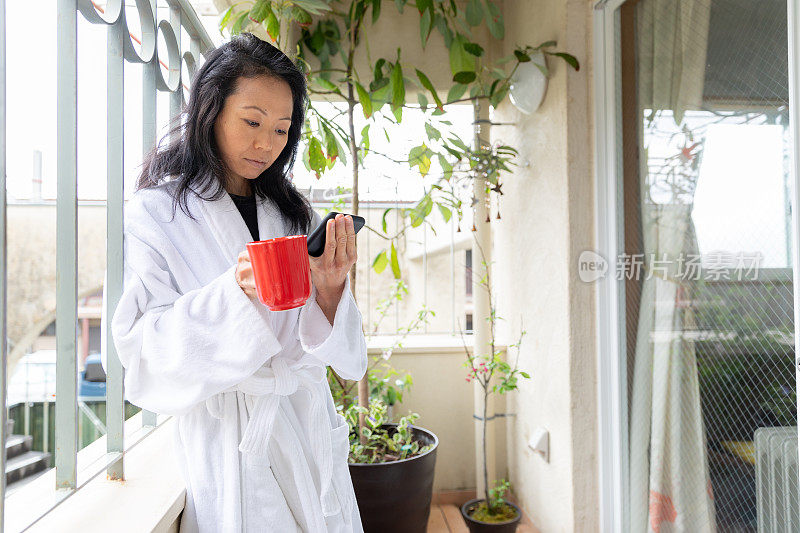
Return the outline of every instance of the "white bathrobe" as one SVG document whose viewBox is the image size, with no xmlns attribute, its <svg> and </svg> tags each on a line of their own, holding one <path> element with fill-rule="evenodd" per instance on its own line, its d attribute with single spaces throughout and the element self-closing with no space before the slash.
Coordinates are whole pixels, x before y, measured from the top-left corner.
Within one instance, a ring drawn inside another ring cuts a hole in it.
<svg viewBox="0 0 800 533">
<path fill-rule="evenodd" d="M 181 523 L 181 532 L 363 532 L 347 464 L 348 428 L 342 416 L 336 413 L 325 375 L 328 364 L 344 379 L 359 380 L 366 372 L 367 358 L 361 318 L 347 280 L 332 327 L 315 301 L 316 288 L 304 307 L 275 313 L 242 291 L 234 277 L 238 255 L 252 239 L 243 219 L 227 192 L 218 201 L 206 202 L 190 193 L 188 203 L 193 221 L 178 206 L 173 221 L 171 191 L 175 181 L 137 192 L 126 205 L 124 290 L 112 320 L 113 341 L 125 370 L 125 398 L 144 409 L 177 416 L 177 453 L 188 491 Z M 288 230 L 277 207 L 269 200 L 258 200 L 258 227 L 261 240 L 286 235 Z M 321 218 L 315 213 L 312 229 Z"/>
</svg>

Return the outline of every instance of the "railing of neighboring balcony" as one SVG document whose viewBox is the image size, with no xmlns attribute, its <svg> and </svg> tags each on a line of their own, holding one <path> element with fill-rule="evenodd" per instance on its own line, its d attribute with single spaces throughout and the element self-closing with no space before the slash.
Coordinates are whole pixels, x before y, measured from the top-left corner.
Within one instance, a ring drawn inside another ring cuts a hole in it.
<svg viewBox="0 0 800 533">
<path fill-rule="evenodd" d="M 86 470 L 78 471 L 78 419 L 76 330 L 78 293 L 77 172 L 77 103 L 78 17 L 107 28 L 107 179 L 106 316 L 114 309 L 122 291 L 123 275 L 123 195 L 125 62 L 143 64 L 142 145 L 145 153 L 155 145 L 157 136 L 156 105 L 158 91 L 170 93 L 170 118 L 179 116 L 191 76 L 202 61 L 202 54 L 214 46 L 188 0 L 166 0 L 162 20 L 155 0 L 93 2 L 89 0 L 58 0 L 57 5 L 57 285 L 56 335 L 57 357 L 55 460 L 56 499 L 42 502 L 38 512 L 29 517 L 31 524 L 72 495 L 90 480 L 105 472 L 110 479 L 124 479 L 125 451 L 123 437 L 124 429 L 123 369 L 116 355 L 110 331 L 105 332 L 103 350 L 108 356 L 107 383 L 106 453 Z M 0 266 L 2 273 L 0 280 L 0 395 L 3 401 L 0 419 L 4 442 L 6 423 L 7 354 L 6 143 L 6 0 L 0 0 Z M 145 437 L 159 422 L 155 413 L 142 414 L 142 428 L 127 439 L 128 445 Z M 7 515 L 4 496 L 0 501 L 0 533 L 6 523 Z M 0 471 L 5 472 L 5 454 L 0 454 Z M 0 489 L 5 497 L 5 476 L 0 476 Z M 189 42 L 181 42 L 181 34 L 189 36 Z M 110 320 L 103 325 L 108 330 Z"/>
</svg>

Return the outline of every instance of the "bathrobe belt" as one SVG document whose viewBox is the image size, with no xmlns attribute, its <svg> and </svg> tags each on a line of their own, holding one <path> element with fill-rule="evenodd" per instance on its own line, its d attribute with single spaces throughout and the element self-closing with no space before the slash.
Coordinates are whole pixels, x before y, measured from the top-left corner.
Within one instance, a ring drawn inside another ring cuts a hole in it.
<svg viewBox="0 0 800 533">
<path fill-rule="evenodd" d="M 293 362 L 291 368 L 283 358 L 273 358 L 270 366 L 262 366 L 254 375 L 237 385 L 206 400 L 206 406 L 211 416 L 221 420 L 227 416 L 236 417 L 237 413 L 225 413 L 223 396 L 230 393 L 243 392 L 247 400 L 254 400 L 254 405 L 247 425 L 239 445 L 239 450 L 244 453 L 266 455 L 281 397 L 289 396 L 301 388 L 310 391 L 311 407 L 308 418 L 308 427 L 306 432 L 310 439 L 311 450 L 318 469 L 320 482 L 320 498 L 323 514 L 329 516 L 339 513 L 341 509 L 333 484 L 333 461 L 331 431 L 322 431 L 321 428 L 330 428 L 330 421 L 325 405 L 319 395 L 319 386 L 326 376 L 325 367 L 303 362 Z M 294 471 L 302 465 L 292 465 Z"/>
</svg>

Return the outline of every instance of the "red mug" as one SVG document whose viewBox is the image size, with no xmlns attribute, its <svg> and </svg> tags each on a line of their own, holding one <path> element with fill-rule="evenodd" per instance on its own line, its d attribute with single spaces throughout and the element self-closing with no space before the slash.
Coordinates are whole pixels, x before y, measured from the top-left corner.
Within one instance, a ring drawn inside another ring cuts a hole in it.
<svg viewBox="0 0 800 533">
<path fill-rule="evenodd" d="M 247 243 L 247 248 L 254 274 L 257 293 L 260 301 L 274 311 L 287 310 L 303 306 L 311 293 L 310 269 L 306 235 L 294 235 Z"/>
</svg>

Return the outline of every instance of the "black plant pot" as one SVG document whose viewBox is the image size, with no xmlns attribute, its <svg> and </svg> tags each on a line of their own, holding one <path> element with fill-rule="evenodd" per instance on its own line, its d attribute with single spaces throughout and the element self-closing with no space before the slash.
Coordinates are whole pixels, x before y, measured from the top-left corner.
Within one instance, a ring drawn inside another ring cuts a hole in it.
<svg viewBox="0 0 800 533">
<path fill-rule="evenodd" d="M 350 463 L 349 467 L 362 522 L 365 533 L 425 533 L 430 512 L 438 438 L 430 431 L 414 426 L 413 430 L 414 438 L 422 446 L 433 445 L 432 449 L 423 454 L 404 460 L 385 463 L 367 464 Z M 384 424 L 391 434 L 397 424 Z"/>
<path fill-rule="evenodd" d="M 470 533 L 515 533 L 522 516 L 521 510 L 517 506 L 510 502 L 505 502 L 509 505 L 514 508 L 517 513 L 516 517 L 510 521 L 497 523 L 489 523 L 476 520 L 467 514 L 471 512 L 473 507 L 485 500 L 483 499 L 473 499 L 461 505 L 461 514 L 467 525 Z"/>
</svg>

